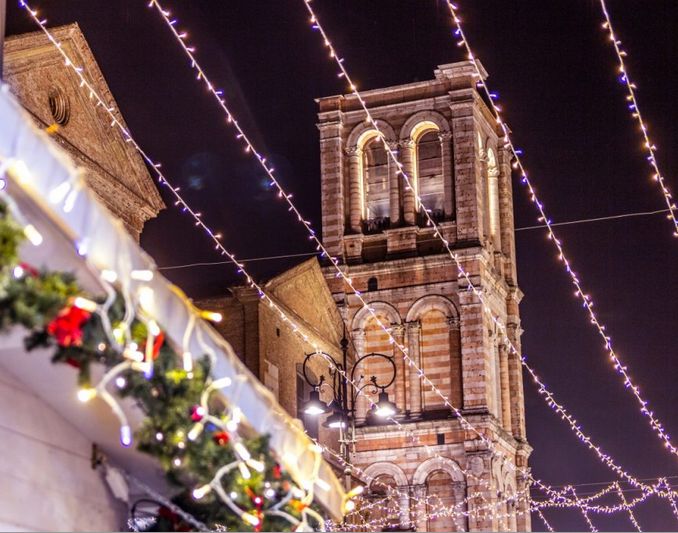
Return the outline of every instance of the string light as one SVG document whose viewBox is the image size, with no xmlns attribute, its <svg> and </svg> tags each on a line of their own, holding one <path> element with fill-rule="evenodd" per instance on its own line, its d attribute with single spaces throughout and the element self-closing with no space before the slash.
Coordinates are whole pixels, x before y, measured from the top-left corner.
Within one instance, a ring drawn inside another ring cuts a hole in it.
<svg viewBox="0 0 678 533">
<path fill-rule="evenodd" d="M 582 507 L 580 507 L 582 514 L 586 521 L 590 531 L 594 533 L 597 533 L 598 531 L 591 521 L 586 510 Z M 570 490 L 575 500 L 575 501 L 579 503 L 579 500 L 574 487 L 570 486 Z"/>
<path fill-rule="evenodd" d="M 152 166 L 158 173 L 160 181 L 163 184 L 169 186 L 169 184 L 162 174 L 159 171 L 159 166 L 155 164 L 141 151 L 140 147 L 138 147 L 129 134 L 122 126 L 118 120 L 113 116 L 112 125 L 120 128 L 127 140 L 133 143 L 140 152 L 148 162 L 152 164 Z M 75 72 L 79 74 L 81 79 L 82 84 L 87 86 L 90 91 L 90 94 L 98 99 L 100 104 L 103 105 L 103 103 L 91 86 L 90 86 L 82 76 L 77 68 L 73 67 L 72 63 L 68 60 L 65 65 L 73 68 Z M 197 225 L 201 225 L 206 232 L 214 239 L 218 241 L 216 234 L 212 233 L 202 222 L 199 217 L 199 214 L 191 211 L 191 213 L 197 221 Z M 44 26 L 44 23 L 41 23 L 41 21 L 36 19 L 41 26 L 43 30 L 48 36 L 55 46 L 63 53 L 63 51 L 59 45 L 51 36 Z M 183 201 L 175 189 L 170 187 L 170 188 L 178 199 L 178 202 L 183 206 L 184 210 L 189 210 L 188 206 Z M 22 2 L 22 6 L 26 8 L 29 12 L 35 19 L 35 14 L 28 8 L 25 2 Z M 255 285 L 254 288 L 257 288 L 260 292 L 260 296 L 264 298 L 263 292 L 259 287 Z M 285 195 L 285 196 L 289 202 L 292 195 Z M 281 316 L 282 320 L 286 322 L 286 317 Z M 105 108 L 107 112 L 112 113 L 106 106 Z M 227 253 L 223 247 L 221 247 L 223 253 Z M 235 261 L 234 256 L 231 260 Z M 437 389 L 433 389 L 435 390 L 440 394 Z M 333 260 L 333 264 L 337 265 Z M 251 282 L 251 278 L 247 280 Z M 269 304 L 273 302 L 269 300 Z M 186 51 L 191 52 L 191 49 Z M 247 275 L 248 279 L 250 277 Z M 240 267 L 243 265 L 239 265 Z"/>
<path fill-rule="evenodd" d="M 481 69 L 461 25 L 461 21 L 457 13 L 458 7 L 446 0 L 456 28 L 455 35 L 460 43 L 466 48 L 469 60 L 473 66 L 480 81 L 479 88 L 486 94 L 488 102 L 495 113 L 497 123 L 502 130 L 505 138 L 505 146 L 514 155 L 514 167 L 518 170 L 522 182 L 528 189 L 530 199 L 540 214 L 539 221 L 546 225 L 547 235 L 557 249 L 559 259 L 564 265 L 566 271 L 575 289 L 575 296 L 580 299 L 590 318 L 590 322 L 595 328 L 603 340 L 603 345 L 608 355 L 614 369 L 623 379 L 624 386 L 631 391 L 640 407 L 640 412 L 648 421 L 651 427 L 671 453 L 678 456 L 678 450 L 671 442 L 670 438 L 659 421 L 648 407 L 648 401 L 641 396 L 639 388 L 632 380 L 627 368 L 620 360 L 612 347 L 612 340 L 605 327 L 599 319 L 593 309 L 594 303 L 592 298 L 583 288 L 578 276 L 574 271 L 570 261 L 565 253 L 561 240 L 556 237 L 551 220 L 546 214 L 544 206 L 538 197 L 520 157 L 521 151 L 516 149 L 511 139 L 509 128 L 503 120 L 486 83 L 483 79 Z"/>
<path fill-rule="evenodd" d="M 673 237 L 678 237 L 678 220 L 676 216 L 676 205 L 665 179 L 659 168 L 656 156 L 657 148 L 650 138 L 647 125 L 642 116 L 636 94 L 637 87 L 630 77 L 624 59 L 628 54 L 622 47 L 622 43 L 619 39 L 614 30 L 611 19 L 605 0 L 598 0 L 604 19 L 602 27 L 607 33 L 612 47 L 617 57 L 618 65 L 618 80 L 625 86 L 627 94 L 627 107 L 632 117 L 638 124 L 643 142 L 642 146 L 647 154 L 647 161 L 652 171 L 652 178 L 658 185 L 668 208 L 667 218 L 671 220 L 674 227 Z"/>
<path fill-rule="evenodd" d="M 469 290 L 475 294 L 483 308 L 502 334 L 511 352 L 520 358 L 521 362 L 531 374 L 534 380 L 540 384 L 542 394 L 546 394 L 549 400 L 548 404 L 570 423 L 571 428 L 576 432 L 580 440 L 593 450 L 604 463 L 630 481 L 639 486 L 644 485 L 614 463 L 609 455 L 603 453 L 599 447 L 592 444 L 590 437 L 586 436 L 573 418 L 565 410 L 562 405 L 553 400 L 553 394 L 549 392 L 528 364 L 525 357 L 521 355 L 511 340 L 505 327 L 487 303 L 482 293 L 473 283 L 469 275 L 464 269 L 457 255 L 451 250 L 448 242 L 429 213 L 423 210 L 428 223 L 435 229 L 435 235 L 442 241 L 448 253 L 455 263 L 461 276 L 467 281 Z M 325 46 L 329 49 L 343 77 L 349 82 L 352 92 L 358 100 L 366 115 L 366 122 L 371 124 L 385 148 L 387 154 L 393 161 L 406 183 L 415 193 L 416 200 L 421 204 L 421 199 L 416 194 L 416 189 L 392 150 L 388 148 L 386 138 L 371 114 L 362 96 L 353 83 L 350 76 L 322 26 L 308 0 L 303 1 L 311 17 L 314 29 L 318 30 L 323 38 Z M 461 414 L 426 376 L 424 372 L 403 351 L 403 355 L 407 363 L 417 370 L 420 377 L 460 418 L 463 427 L 464 418 Z M 540 210 L 544 210 L 541 203 L 537 200 L 526 173 L 521 169 L 532 195 Z M 552 494 L 558 493 L 528 474 L 528 478 L 532 479 L 537 485 Z M 469 48 L 469 59 L 475 67 L 478 77 L 482 80 L 481 71 Z M 549 232 L 553 234 L 549 219 L 541 212 Z M 456 22 L 460 24 L 453 5 L 447 2 Z M 508 143 L 510 143 L 507 126 L 498 119 L 505 133 Z M 516 150 L 510 144 L 517 161 L 520 161 Z M 459 33 L 468 47 L 460 26 L 458 26 Z M 560 243 L 556 240 L 562 256 L 564 256 Z M 514 469 L 513 465 L 509 462 L 509 468 Z M 489 99 L 493 102 L 491 95 Z M 585 302 L 589 301 L 587 296 Z"/>
<path fill-rule="evenodd" d="M 628 515 L 631 522 L 637 531 L 641 532 L 642 530 L 636 518 L 632 508 L 627 508 Z M 618 482 L 615 483 L 617 491 L 621 501 L 624 505 L 628 505 L 627 501 L 621 488 Z"/>
</svg>

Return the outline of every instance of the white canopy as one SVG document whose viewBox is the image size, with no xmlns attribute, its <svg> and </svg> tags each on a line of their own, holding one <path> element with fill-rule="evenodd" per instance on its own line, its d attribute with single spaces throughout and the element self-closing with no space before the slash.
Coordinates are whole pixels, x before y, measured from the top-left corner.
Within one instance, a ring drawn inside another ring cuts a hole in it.
<svg viewBox="0 0 678 533">
<path fill-rule="evenodd" d="M 143 306 L 163 328 L 168 339 L 198 357 L 212 350 L 216 358 L 213 377 L 228 377 L 243 386 L 226 388 L 222 392 L 228 402 L 240 408 L 248 425 L 260 434 L 270 434 L 270 446 L 276 453 L 283 466 L 301 487 L 312 478 L 318 452 L 311 441 L 277 402 L 272 393 L 253 376 L 235 354 L 229 344 L 210 326 L 201 319 L 185 296 L 158 272 L 154 262 L 127 233 L 121 222 L 112 216 L 86 187 L 80 172 L 66 154 L 43 132 L 37 129 L 19 104 L 10 94 L 7 85 L 0 87 L 0 163 L 13 161 L 4 195 L 26 223 L 34 226 L 43 237 L 40 246 L 26 245 L 21 257 L 37 266 L 76 272 L 80 285 L 95 293 L 104 293 L 99 277 L 103 270 L 113 270 L 137 306 L 143 289 Z M 112 423 L 110 416 L 78 416 L 91 407 L 74 404 L 76 382 L 64 383 L 72 374 L 52 368 L 54 379 L 49 380 L 45 365 L 50 365 L 48 358 L 36 353 L 29 356 L 14 352 L 12 362 L 15 372 L 20 372 L 29 384 L 33 381 L 51 404 L 64 407 L 66 417 L 84 433 L 114 453 L 117 460 L 139 465 L 139 452 L 117 447 L 117 434 L 98 426 Z M 314 495 L 336 521 L 342 516 L 344 491 L 329 465 L 322 461 Z M 150 281 L 135 281 L 130 275 L 133 270 L 151 270 L 154 274 Z M 66 200 L 53 193 L 60 186 L 78 192 Z M 128 412 L 130 420 L 140 422 L 139 413 Z M 131 404 L 125 404 L 126 411 L 135 410 Z M 101 443 L 101 437 L 113 440 Z"/>
</svg>

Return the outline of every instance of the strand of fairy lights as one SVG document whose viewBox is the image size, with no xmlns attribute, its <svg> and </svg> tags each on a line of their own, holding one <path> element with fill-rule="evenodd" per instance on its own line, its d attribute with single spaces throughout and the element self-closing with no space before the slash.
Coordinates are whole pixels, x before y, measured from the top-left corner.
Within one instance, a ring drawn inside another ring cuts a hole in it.
<svg viewBox="0 0 678 533">
<path fill-rule="evenodd" d="M 549 532 L 553 532 L 555 531 L 549 522 L 545 517 L 541 509 L 536 509 L 535 511 Z"/>
<path fill-rule="evenodd" d="M 278 189 L 279 197 L 285 198 L 290 210 L 295 214 L 299 222 L 303 224 L 309 233 L 310 238 L 314 240 L 324 256 L 328 257 L 337 270 L 338 276 L 342 276 L 360 300 L 364 307 L 368 309 L 381 327 L 390 337 L 391 342 L 396 343 L 389 331 L 381 322 L 378 317 L 363 299 L 359 292 L 354 288 L 350 279 L 338 266 L 338 260 L 330 255 L 317 237 L 309 222 L 305 220 L 292 201 L 292 195 L 286 192 L 273 174 L 274 169 L 266 164 L 266 159 L 258 152 L 233 116 L 222 97 L 222 92 L 217 90 L 195 58 L 194 53 L 195 49 L 187 45 L 185 41 L 187 34 L 176 29 L 177 20 L 170 18 L 170 13 L 162 8 L 158 0 L 151 0 L 148 7 L 155 7 L 182 47 L 191 62 L 191 67 L 198 71 L 197 79 L 204 82 L 208 91 L 212 93 L 227 116 L 227 121 L 235 126 L 238 132 L 237 138 L 242 139 L 246 147 L 246 152 L 253 153 L 271 179 L 271 183 Z M 423 372 L 411 360 L 407 361 L 410 366 L 415 366 L 423 379 Z M 405 357 L 409 359 L 406 349 L 398 345 Z M 444 401 L 459 414 L 457 410 L 452 407 L 444 396 L 440 394 Z M 309 2 L 304 2 L 314 18 Z M 350 79 L 345 69 L 341 66 L 343 75 Z M 427 213 L 430 223 L 435 226 L 435 223 Z M 442 237 L 436 226 L 436 236 Z M 386 147 L 391 156 L 395 158 L 394 154 Z M 329 42 L 323 31 L 326 43 Z M 448 252 L 453 255 L 447 244 Z M 376 122 L 372 121 L 374 126 L 377 127 Z M 471 282 L 467 275 L 467 281 Z M 351 83 L 352 88 L 356 87 Z M 406 179 L 406 174 L 402 172 Z"/>
<path fill-rule="evenodd" d="M 143 284 L 139 288 L 139 308 L 136 317 L 145 324 L 148 332 L 144 353 L 136 343 L 130 341 L 130 325 L 135 316 L 134 305 L 130 294 L 131 288 L 128 280 L 121 278 L 112 270 L 102 270 L 100 274 L 102 285 L 109 296 L 102 305 L 81 295 L 72 300 L 73 306 L 99 316 L 110 344 L 122 354 L 124 360 L 107 370 L 96 386 L 83 388 L 78 391 L 78 399 L 85 404 L 96 397 L 104 401 L 118 418 L 120 425 L 120 443 L 127 448 L 132 444 L 132 431 L 125 413 L 117 399 L 107 389 L 114 380 L 118 387 L 125 387 L 125 378 L 119 375 L 128 370 L 139 371 L 149 378 L 153 372 L 153 353 L 155 338 L 161 333 L 156 321 L 148 317 L 150 310 L 145 308 L 146 299 L 141 295 L 153 290 Z M 253 458 L 243 443 L 238 431 L 242 412 L 235 406 L 228 417 L 210 415 L 208 403 L 209 395 L 214 391 L 229 387 L 232 382 L 231 377 L 224 377 L 210 382 L 203 392 L 200 403 L 201 418 L 186 436 L 190 442 L 196 440 L 208 422 L 228 433 L 237 460 L 219 468 L 211 483 L 193 491 L 194 498 L 199 499 L 213 489 L 224 503 L 246 523 L 255 527 L 260 524 L 261 518 L 239 507 L 221 485 L 221 477 L 237 467 L 245 480 L 251 477 L 249 467 L 260 473 L 265 469 L 263 463 Z M 284 518 L 295 527 L 307 527 L 309 516 L 322 524 L 322 518 L 312 509 L 303 509 L 301 521 L 279 509 L 293 496 L 308 506 L 313 499 L 314 488 L 325 483 L 319 477 L 321 451 L 314 448 L 315 456 L 315 466 L 304 490 L 292 485 L 288 498 L 261 512 L 261 516 L 272 514 Z M 116 294 L 111 284 L 120 281 L 120 289 L 125 305 L 124 319 L 112 329 L 108 318 L 108 309 Z M 78 190 L 78 183 L 71 184 L 72 177 L 51 191 L 47 198 L 50 203 L 61 206 L 66 212 L 74 206 L 69 207 L 68 190 Z M 216 313 L 193 309 L 183 340 L 184 345 L 193 333 L 193 326 L 198 315 L 206 318 L 221 319 Z M 10 160 L 9 170 L 17 173 L 18 178 L 24 181 L 30 179 L 30 171 L 26 165 Z M 129 279 L 144 283 L 153 279 L 153 272 L 149 270 L 131 270 Z M 204 352 L 214 360 L 215 354 L 205 343 L 199 331 L 196 337 Z M 25 232 L 33 245 L 40 246 L 43 237 L 36 239 L 37 229 Z M 233 399 L 236 403 L 244 381 L 243 376 L 237 376 L 238 386 Z M 18 278 L 24 275 L 23 269 L 14 269 L 13 275 Z M 177 456 L 173 462 L 175 466 L 181 466 L 181 459 Z M 185 448 L 186 444 L 183 438 L 178 445 L 179 449 Z M 155 438 L 162 441 L 163 433 L 158 433 Z M 123 253 L 120 261 L 125 262 L 127 254 Z M 4 164 L 8 162 L 0 155 L 0 161 Z M 78 199 L 73 198 L 72 205 Z"/>
<path fill-rule="evenodd" d="M 456 28 L 454 35 L 458 39 L 457 44 L 466 48 L 468 59 L 474 67 L 479 78 L 478 86 L 483 90 L 496 116 L 496 121 L 504 133 L 505 141 L 505 147 L 510 150 L 514 158 L 513 167 L 518 170 L 521 177 L 521 182 L 528 188 L 530 200 L 536 205 L 540 215 L 539 220 L 545 224 L 548 236 L 553 242 L 558 252 L 558 258 L 562 261 L 575 289 L 575 296 L 581 299 L 583 307 L 587 310 L 591 323 L 596 329 L 603 340 L 603 345 L 609 356 L 614 368 L 623 379 L 624 387 L 631 390 L 640 406 L 640 411 L 648 420 L 652 428 L 672 454 L 678 456 L 678 450 L 671 442 L 670 438 L 659 421 L 648 407 L 648 402 L 642 397 L 638 386 L 634 384 L 627 370 L 618 357 L 612 347 L 612 338 L 605 332 L 606 328 L 598 318 L 593 309 L 594 303 L 590 295 L 585 292 L 579 279 L 566 255 L 561 241 L 556 237 L 551 220 L 547 217 L 543 203 L 539 199 L 526 170 L 520 158 L 521 151 L 516 149 L 511 139 L 509 127 L 501 117 L 501 109 L 494 103 L 498 95 L 490 92 L 486 83 L 482 81 L 481 70 L 462 27 L 460 18 L 457 13 L 458 9 L 450 0 L 446 0 Z"/>
<path fill-rule="evenodd" d="M 83 69 L 75 65 L 64 51 L 60 42 L 55 39 L 45 26 L 47 20 L 38 18 L 36 11 L 30 8 L 26 2 L 22 1 L 21 5 L 39 25 L 47 37 L 59 51 L 64 59 L 64 65 L 74 71 L 80 80 L 80 86 L 86 88 L 89 92 L 90 98 L 96 100 L 96 107 L 102 107 L 111 117 L 111 127 L 117 127 L 122 133 L 126 141 L 133 145 L 154 171 L 160 183 L 169 187 L 176 200 L 175 205 L 181 207 L 182 211 L 187 213 L 194 218 L 196 225 L 205 231 L 215 244 L 215 248 L 225 255 L 238 266 L 238 272 L 244 276 L 249 286 L 257 291 L 260 298 L 265 300 L 278 314 L 281 319 L 299 336 L 317 352 L 322 353 L 320 346 L 312 341 L 293 320 L 289 318 L 281 308 L 272 300 L 245 270 L 244 265 L 237 261 L 234 255 L 225 248 L 220 241 L 221 236 L 215 233 L 202 221 L 200 213 L 195 212 L 183 199 L 179 193 L 179 189 L 172 186 L 160 169 L 161 165 L 152 160 L 138 144 L 121 122 L 113 113 L 113 109 L 107 106 L 104 101 L 89 82 L 82 76 Z M 376 405 L 369 396 L 365 396 L 372 406 Z M 358 388 L 357 384 L 349 379 L 353 387 Z M 419 439 L 413 432 L 408 431 L 414 438 Z M 397 420 L 391 419 L 394 423 L 399 424 Z M 468 471 L 466 475 L 473 476 Z M 400 429 L 405 429 L 400 425 Z"/>
<path fill-rule="evenodd" d="M 353 285 L 352 281 L 339 267 L 339 260 L 331 255 L 326 249 L 311 226 L 310 222 L 305 219 L 292 201 L 292 195 L 286 192 L 274 174 L 274 168 L 268 165 L 264 156 L 257 150 L 228 107 L 223 97 L 223 92 L 217 89 L 198 62 L 194 55 L 195 48 L 186 44 L 187 32 L 180 32 L 177 28 L 177 19 L 171 17 L 170 12 L 164 9 L 158 0 L 151 0 L 147 6 L 156 8 L 189 59 L 192 68 L 198 72 L 196 79 L 204 83 L 207 89 L 215 98 L 226 115 L 228 123 L 233 125 L 238 132 L 236 137 L 244 143 L 246 153 L 251 153 L 261 165 L 271 180 L 271 184 L 277 188 L 279 197 L 284 198 L 289 206 L 289 211 L 293 212 L 297 219 L 305 228 L 309 234 L 309 238 L 315 242 L 317 248 L 323 256 L 328 258 L 337 271 L 337 277 L 342 277 L 358 298 L 362 304 L 376 320 L 378 325 L 388 334 L 391 343 L 396 345 L 406 358 L 409 365 L 416 368 L 421 378 L 423 378 L 423 371 L 410 359 L 406 348 L 402 347 L 392 336 L 389 328 L 383 324 L 376 313 L 362 297 L 361 293 Z M 450 404 L 448 399 L 429 381 L 430 385 L 446 403 L 453 410 L 462 418 L 460 412 Z"/>
<path fill-rule="evenodd" d="M 423 371 L 409 358 L 408 349 L 399 344 L 392 334 L 390 328 L 382 322 L 378 315 L 363 298 L 361 292 L 356 289 L 351 279 L 339 266 L 339 260 L 331 255 L 318 237 L 310 222 L 304 218 L 292 200 L 292 195 L 285 190 L 274 174 L 274 168 L 268 164 L 266 159 L 256 148 L 246 133 L 239 124 L 234 114 L 226 104 L 223 94 L 210 79 L 195 57 L 195 48 L 186 44 L 187 33 L 177 29 L 178 22 L 176 18 L 172 18 L 171 14 L 168 10 L 164 9 L 158 0 L 150 0 L 148 6 L 156 9 L 189 59 L 191 67 L 197 71 L 196 79 L 203 82 L 207 90 L 217 100 L 218 104 L 226 116 L 227 122 L 235 128 L 237 132 L 236 138 L 244 144 L 246 153 L 251 153 L 259 163 L 270 179 L 272 184 L 278 191 L 278 196 L 286 201 L 290 211 L 304 227 L 320 252 L 322 256 L 328 258 L 337 272 L 337 277 L 341 277 L 357 297 L 362 305 L 376 321 L 378 326 L 388 335 L 390 343 L 396 346 L 403 354 L 410 366 L 414 366 L 419 373 L 420 377 L 423 377 Z M 461 413 L 449 403 L 448 399 L 442 395 L 435 385 L 430 384 L 439 395 L 461 418 Z M 400 429 L 404 429 L 397 421 L 390 419 L 397 423 Z"/>
<path fill-rule="evenodd" d="M 669 211 L 666 217 L 672 221 L 674 228 L 673 236 L 678 238 L 678 220 L 676 216 L 676 206 L 673 196 L 659 167 L 655 153 L 657 149 L 655 144 L 651 141 L 648 131 L 648 127 L 642 116 L 636 94 L 637 87 L 630 77 L 624 59 L 628 54 L 622 47 L 622 43 L 619 39 L 614 30 L 611 19 L 605 0 L 598 0 L 605 20 L 602 25 L 603 29 L 607 31 L 609 39 L 617 57 L 619 78 L 620 83 L 624 84 L 627 94 L 626 99 L 628 103 L 627 106 L 632 116 L 637 122 L 642 135 L 643 147 L 647 153 L 647 160 L 653 173 L 652 178 L 658 185 Z"/>
<path fill-rule="evenodd" d="M 631 522 L 635 528 L 639 532 L 643 532 L 636 518 L 632 508 L 627 508 L 628 515 Z M 628 505 L 625 497 L 620 485 L 616 481 L 616 489 L 618 494 L 621 501 L 624 505 Z"/>
<path fill-rule="evenodd" d="M 593 445 L 590 438 L 584 435 L 574 419 L 566 412 L 562 406 L 553 400 L 553 396 L 539 380 L 533 369 L 527 365 L 526 358 L 520 354 L 509 337 L 505 327 L 487 304 L 480 290 L 478 290 L 472 282 L 468 273 L 464 270 L 458 257 L 450 248 L 449 243 L 443 236 L 438 226 L 427 211 L 423 210 L 429 225 L 435 229 L 434 235 L 440 238 L 450 256 L 456 264 L 460 274 L 466 279 L 469 289 L 476 295 L 491 318 L 505 337 L 509 349 L 520 358 L 523 365 L 527 367 L 531 374 L 552 401 L 548 404 L 562 416 L 569 421 L 572 429 L 576 429 L 580 439 L 596 452 L 598 456 L 619 473 L 637 485 L 643 484 L 615 464 L 608 455 L 602 453 L 599 447 Z M 386 138 L 371 114 L 361 94 L 357 89 L 345 67 L 343 59 L 338 55 L 327 34 L 320 23 L 316 14 L 310 4 L 312 0 L 304 0 L 305 5 L 311 17 L 311 25 L 321 33 L 325 45 L 330 51 L 330 57 L 334 59 L 340 71 L 339 77 L 345 78 L 349 84 L 351 91 L 357 98 L 366 114 L 366 121 L 370 123 L 377 133 L 379 138 L 384 144 L 387 153 L 398 169 L 397 173 L 403 177 L 409 188 L 415 191 L 415 198 L 421 203 L 407 173 L 403 170 L 403 166 L 397 159 L 395 154 L 386 143 Z M 445 405 L 458 412 L 449 402 L 445 396 L 437 389 L 416 365 L 413 361 L 411 365 L 417 368 L 422 379 L 429 386 L 445 401 Z M 538 486 L 547 489 L 543 483 L 530 476 Z M 480 73 L 477 65 L 474 61 L 479 77 Z M 502 123 L 505 133 L 508 128 Z"/>
<path fill-rule="evenodd" d="M 97 106 L 102 106 L 112 117 L 111 127 L 116 126 L 121 129 L 126 140 L 133 143 L 142 156 L 155 170 L 160 182 L 169 187 L 177 200 L 176 205 L 181 205 L 183 210 L 188 212 L 196 221 L 196 226 L 201 226 L 216 243 L 216 248 L 222 250 L 222 255 L 226 255 L 241 268 L 242 266 L 236 259 L 225 250 L 219 241 L 220 236 L 212 232 L 202 221 L 199 213 L 195 213 L 183 200 L 178 193 L 178 189 L 173 188 L 159 170 L 160 166 L 151 160 L 134 140 L 117 118 L 113 115 L 112 111 L 98 95 L 94 89 L 85 79 L 82 75 L 82 69 L 74 65 L 62 50 L 61 44 L 54 39 L 45 27 L 46 21 L 37 18 L 37 13 L 29 8 L 25 2 L 21 2 L 22 6 L 26 8 L 31 15 L 44 31 L 50 40 L 54 44 L 64 57 L 66 66 L 71 68 L 79 75 L 81 86 L 86 86 L 90 93 L 90 98 L 97 98 Z M 308 338 L 298 328 L 269 298 L 268 303 L 279 311 L 282 320 L 290 323 L 294 331 L 300 334 L 308 342 Z M 248 284 L 259 291 L 260 297 L 267 298 L 259 286 L 254 283 L 252 278 L 239 268 L 245 274 Z M 284 196 L 291 203 L 289 194 Z M 259 155 L 258 159 L 263 160 Z"/>
<path fill-rule="evenodd" d="M 45 26 L 47 20 L 38 18 L 36 11 L 31 9 L 25 1 L 20 3 L 38 24 L 51 42 L 59 51 L 64 59 L 65 66 L 72 69 L 80 80 L 80 86 L 88 89 L 90 98 L 97 101 L 96 107 L 102 107 L 111 117 L 111 127 L 117 127 L 122 133 L 126 141 L 132 144 L 155 172 L 160 183 L 168 186 L 175 199 L 175 206 L 180 206 L 182 210 L 194 218 L 196 226 L 201 227 L 215 243 L 215 248 L 225 255 L 239 267 L 239 273 L 244 275 L 249 286 L 257 291 L 260 298 L 265 300 L 279 315 L 281 319 L 292 328 L 293 332 L 297 334 L 317 352 L 322 353 L 318 344 L 312 342 L 309 336 L 302 331 L 300 326 L 294 323 L 284 312 L 263 290 L 246 271 L 241 263 L 220 242 L 220 235 L 215 233 L 202 221 L 200 213 L 195 212 L 183 199 L 179 193 L 179 189 L 172 186 L 160 169 L 161 165 L 152 160 L 138 144 L 121 122 L 114 116 L 112 108 L 108 107 L 94 88 L 83 76 L 83 69 L 75 65 L 64 51 L 60 42 L 55 39 Z M 369 396 L 365 395 L 369 402 L 375 405 Z M 418 438 L 414 433 L 410 432 L 414 438 Z M 351 386 L 358 387 L 353 381 Z"/>
<path fill-rule="evenodd" d="M 678 505 L 676 504 L 675 495 L 670 486 L 668 481 L 665 477 L 660 479 L 660 484 L 665 487 L 668 493 L 668 499 L 672 509 L 672 511 L 676 519 L 678 520 Z"/>
<path fill-rule="evenodd" d="M 583 507 L 579 507 L 585 520 L 586 521 L 590 531 L 593 533 L 597 533 L 598 530 L 591 521 L 587 511 Z M 570 490 L 575 500 L 575 501 L 579 502 L 579 499 L 577 495 L 576 490 L 573 486 L 569 486 Z"/>
</svg>

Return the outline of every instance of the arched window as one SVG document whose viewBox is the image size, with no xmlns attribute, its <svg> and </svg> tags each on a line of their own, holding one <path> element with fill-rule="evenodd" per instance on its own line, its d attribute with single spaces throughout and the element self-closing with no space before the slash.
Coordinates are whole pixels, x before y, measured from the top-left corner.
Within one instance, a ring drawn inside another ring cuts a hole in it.
<svg viewBox="0 0 678 533">
<path fill-rule="evenodd" d="M 416 194 L 422 202 L 416 206 L 419 213 L 419 223 L 425 223 L 427 219 L 420 214 L 423 209 L 428 210 L 432 218 L 436 221 L 442 220 L 444 216 L 444 181 L 442 161 L 442 148 L 439 128 L 435 123 L 428 121 L 423 121 L 413 128 L 411 136 L 415 146 L 414 185 Z"/>
<path fill-rule="evenodd" d="M 400 518 L 399 501 L 397 497 L 393 497 L 393 493 L 397 490 L 397 483 L 393 476 L 386 474 L 382 474 L 375 477 L 370 485 L 369 496 L 369 500 L 379 500 L 382 502 L 369 508 L 367 520 L 371 522 L 377 520 L 379 521 L 381 530 L 388 530 L 387 528 L 399 526 Z M 390 494 L 392 496 L 387 500 L 384 499 Z"/>
<path fill-rule="evenodd" d="M 456 511 L 462 511 L 461 507 L 456 499 L 452 479 L 448 473 L 442 470 L 438 470 L 431 473 L 426 479 L 427 499 L 427 514 L 428 520 L 427 527 L 427 531 L 432 532 L 444 532 L 465 530 L 463 517 L 460 518 L 455 515 L 448 513 L 444 513 L 436 514 L 434 510 L 444 508 L 453 509 Z M 455 509 L 458 505 L 460 509 Z"/>
<path fill-rule="evenodd" d="M 372 130 L 362 135 L 359 145 L 362 151 L 360 189 L 361 187 L 361 216 L 366 233 L 381 231 L 389 226 L 390 220 L 389 169 L 389 160 L 383 142 L 378 138 L 378 134 Z"/>
<path fill-rule="evenodd" d="M 434 309 L 427 312 L 420 317 L 421 327 L 421 364 L 427 376 L 431 377 L 443 395 L 450 398 L 452 389 L 451 384 L 453 377 L 460 380 L 460 376 L 453 376 L 451 370 L 451 340 L 449 320 L 440 310 Z M 424 409 L 429 411 L 445 408 L 439 395 L 428 388 L 423 388 Z"/>
</svg>

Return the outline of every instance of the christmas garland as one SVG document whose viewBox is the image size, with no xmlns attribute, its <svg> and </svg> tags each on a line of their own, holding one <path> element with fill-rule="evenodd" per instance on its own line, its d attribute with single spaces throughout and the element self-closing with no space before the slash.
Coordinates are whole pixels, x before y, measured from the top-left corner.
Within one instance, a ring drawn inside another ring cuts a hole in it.
<svg viewBox="0 0 678 533">
<path fill-rule="evenodd" d="M 212 529 L 221 528 L 243 531 L 283 531 L 298 527 L 308 527 L 307 516 L 318 517 L 309 507 L 305 492 L 297 488 L 271 455 L 266 435 L 233 441 L 234 431 L 223 431 L 223 421 L 232 419 L 238 408 L 229 410 L 220 398 L 210 394 L 216 388 L 210 377 L 210 359 L 204 356 L 189 372 L 181 364 L 181 358 L 161 332 L 149 333 L 148 323 L 135 319 L 130 323 L 128 343 L 147 347 L 153 356 L 152 374 L 140 372 L 131 366 L 116 374 L 114 389 L 119 397 L 133 399 L 146 416 L 134 438 L 138 449 L 156 458 L 178 492 L 171 501 Z M 27 351 L 40 347 L 54 348 L 53 362 L 72 366 L 77 370 L 80 392 L 92 392 L 91 374 L 95 363 L 111 369 L 127 361 L 125 354 L 110 339 L 103 321 L 108 320 L 113 329 L 125 319 L 125 301 L 118 296 L 103 316 L 78 303 L 92 301 L 79 287 L 72 274 L 39 270 L 19 261 L 19 247 L 24 237 L 22 227 L 11 217 L 6 205 L 0 202 L 0 333 L 19 324 L 29 331 L 24 340 Z M 163 508 L 147 531 L 187 530 L 191 527 L 169 510 Z"/>
</svg>

